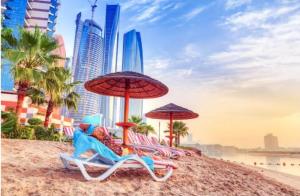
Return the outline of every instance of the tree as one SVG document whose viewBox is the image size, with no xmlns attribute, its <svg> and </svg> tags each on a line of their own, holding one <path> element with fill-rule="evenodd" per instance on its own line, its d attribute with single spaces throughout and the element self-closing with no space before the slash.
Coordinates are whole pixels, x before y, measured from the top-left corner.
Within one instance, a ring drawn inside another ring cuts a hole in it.
<svg viewBox="0 0 300 196">
<path fill-rule="evenodd" d="M 188 135 L 188 131 L 189 129 L 184 122 L 180 121 L 174 121 L 173 126 L 173 132 L 175 135 L 175 143 L 178 147 L 180 144 L 180 137 L 183 137 Z M 170 129 L 170 125 L 168 122 L 168 126 L 169 130 L 164 131 L 166 132 L 171 132 L 169 131 Z"/>
<path fill-rule="evenodd" d="M 46 70 L 48 66 L 52 64 L 62 58 L 52 53 L 58 46 L 55 40 L 51 37 L 37 28 L 34 29 L 34 31 L 29 31 L 22 28 L 19 29 L 18 38 L 14 35 L 11 29 L 4 28 L 1 33 L 2 43 L 1 49 L 2 53 L 2 57 L 6 60 L 11 64 L 11 72 L 14 79 L 17 91 L 17 100 L 16 113 L 19 121 L 22 105 L 28 89 L 31 85 L 40 81 L 41 79 L 41 71 Z"/>
<path fill-rule="evenodd" d="M 138 126 L 132 127 L 131 128 L 132 131 L 148 135 L 150 133 L 155 133 L 155 132 L 154 128 L 150 125 L 147 124 L 143 122 L 141 117 L 137 116 L 134 116 L 134 115 L 130 117 L 128 121 L 131 122 L 135 123 Z"/>
<path fill-rule="evenodd" d="M 60 106 L 65 106 L 69 109 L 73 109 L 77 110 L 77 106 L 80 96 L 74 90 L 75 86 L 81 82 L 70 82 L 72 75 L 70 70 L 59 67 L 53 67 L 48 69 L 48 71 L 44 72 L 42 75 L 43 80 L 28 90 L 28 95 L 31 99 L 33 103 L 38 104 L 47 104 L 47 107 L 44 124 L 44 127 L 48 127 L 49 123 L 49 119 L 52 113 L 54 108 Z"/>
</svg>

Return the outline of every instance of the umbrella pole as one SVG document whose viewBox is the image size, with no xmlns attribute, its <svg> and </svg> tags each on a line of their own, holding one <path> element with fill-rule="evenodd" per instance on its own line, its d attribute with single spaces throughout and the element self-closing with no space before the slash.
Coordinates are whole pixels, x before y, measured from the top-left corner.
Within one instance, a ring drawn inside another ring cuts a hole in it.
<svg viewBox="0 0 300 196">
<path fill-rule="evenodd" d="M 173 113 L 170 113 L 170 147 L 172 147 L 173 133 Z"/>
<path fill-rule="evenodd" d="M 129 93 L 127 89 L 125 92 L 125 97 L 124 112 L 124 121 L 125 123 L 128 122 L 129 105 Z M 123 143 L 124 145 L 128 145 L 129 144 L 128 139 L 128 127 L 126 126 L 127 127 L 123 127 Z"/>
</svg>

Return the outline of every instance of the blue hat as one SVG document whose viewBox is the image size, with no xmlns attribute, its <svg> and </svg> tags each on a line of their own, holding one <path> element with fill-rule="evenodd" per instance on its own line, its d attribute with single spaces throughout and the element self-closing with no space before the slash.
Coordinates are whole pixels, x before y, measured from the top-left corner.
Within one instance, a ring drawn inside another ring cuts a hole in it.
<svg viewBox="0 0 300 196">
<path fill-rule="evenodd" d="M 100 114 L 97 114 L 93 115 L 86 116 L 82 119 L 82 123 L 86 124 L 99 125 L 101 124 L 101 116 Z"/>
</svg>

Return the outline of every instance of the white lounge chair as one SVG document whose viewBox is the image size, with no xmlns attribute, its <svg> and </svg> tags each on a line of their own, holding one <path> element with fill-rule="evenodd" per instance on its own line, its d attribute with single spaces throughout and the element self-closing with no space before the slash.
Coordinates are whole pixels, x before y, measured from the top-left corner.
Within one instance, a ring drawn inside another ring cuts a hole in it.
<svg viewBox="0 0 300 196">
<path fill-rule="evenodd" d="M 156 181 L 166 181 L 172 174 L 175 166 L 172 162 L 162 161 L 158 161 L 154 160 L 154 170 L 166 170 L 166 174 L 162 177 L 158 177 L 141 158 L 137 155 L 133 155 L 123 160 L 117 162 L 112 165 L 110 164 L 106 164 L 100 161 L 97 157 L 103 158 L 99 154 L 95 153 L 92 157 L 88 158 L 75 158 L 69 155 L 65 154 L 61 154 L 60 157 L 63 163 L 65 168 L 70 169 L 79 169 L 86 180 L 95 180 L 100 181 L 104 180 L 114 173 L 117 169 L 122 168 L 140 169 L 144 168 L 148 171 L 152 178 Z M 105 172 L 96 177 L 90 176 L 87 171 L 85 166 L 88 166 L 101 169 L 107 169 Z"/>
</svg>

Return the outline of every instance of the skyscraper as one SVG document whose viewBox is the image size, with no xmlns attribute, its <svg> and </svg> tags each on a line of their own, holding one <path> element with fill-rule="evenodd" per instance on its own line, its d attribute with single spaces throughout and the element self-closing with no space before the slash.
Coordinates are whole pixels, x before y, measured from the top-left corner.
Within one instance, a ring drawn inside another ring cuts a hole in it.
<svg viewBox="0 0 300 196">
<path fill-rule="evenodd" d="M 268 134 L 264 136 L 264 141 L 265 149 L 268 150 L 275 150 L 279 148 L 278 139 L 277 137 L 272 135 L 273 134 Z"/>
<path fill-rule="evenodd" d="M 10 28 L 17 37 L 18 33 L 18 27 L 24 27 L 27 29 L 32 29 L 36 26 L 45 32 L 49 32 L 48 33 L 51 37 L 55 31 L 56 20 L 57 16 L 58 8 L 60 4 L 59 0 L 6 0 L 1 3 L 3 14 L 3 21 L 2 26 L 5 28 Z M 12 90 L 14 86 L 14 82 L 12 77 L 10 73 L 10 64 L 6 59 L 2 59 L 1 84 L 1 90 Z"/>
<path fill-rule="evenodd" d="M 74 76 L 74 81 L 81 81 L 83 84 L 78 85 L 75 90 L 80 96 L 80 100 L 78 104 L 78 112 L 72 111 L 71 114 L 72 118 L 74 118 L 74 125 L 78 124 L 81 120 L 83 116 L 95 114 L 100 112 L 100 106 L 99 95 L 92 93 L 88 91 L 84 88 L 84 82 L 85 82 L 98 76 L 103 72 L 103 46 L 104 48 L 102 33 L 102 28 L 92 20 L 85 19 L 84 23 L 81 19 L 81 13 L 78 13 L 76 21 L 76 30 L 74 48 L 73 58 Z"/>
<path fill-rule="evenodd" d="M 119 36 L 119 25 L 120 9 L 120 5 L 107 5 L 106 8 L 105 29 L 104 38 L 104 65 L 103 74 L 107 74 L 116 71 L 117 67 L 118 44 Z M 101 97 L 102 101 L 102 105 L 101 110 L 104 116 L 104 120 L 105 124 L 104 125 L 109 127 L 114 126 L 116 115 L 116 106 L 117 108 L 116 98 L 104 96 Z"/>
<path fill-rule="evenodd" d="M 132 71 L 140 73 L 144 73 L 143 57 L 143 53 L 141 37 L 140 33 L 135 30 L 132 30 L 124 34 L 123 41 L 123 52 L 122 67 L 122 71 Z M 133 115 L 142 117 L 143 113 L 143 101 L 138 99 L 131 99 L 130 101 L 130 105 L 129 116 Z M 122 98 L 121 105 L 121 111 L 123 111 L 124 103 L 124 102 Z M 120 118 L 123 119 L 123 117 Z"/>
</svg>

